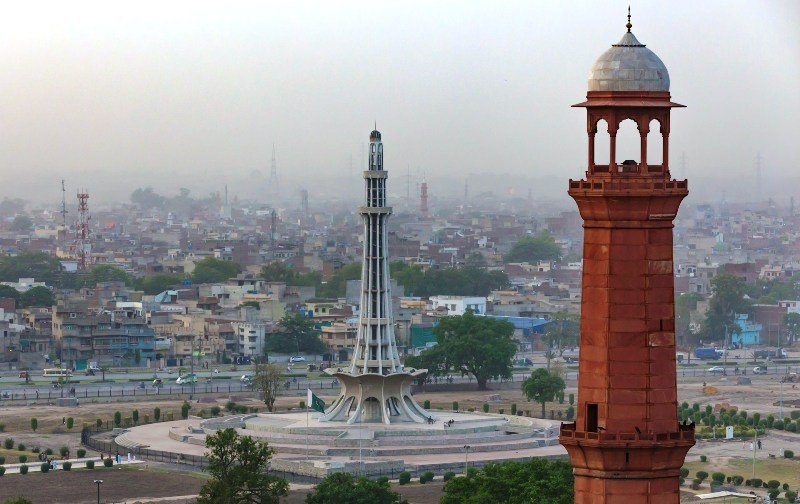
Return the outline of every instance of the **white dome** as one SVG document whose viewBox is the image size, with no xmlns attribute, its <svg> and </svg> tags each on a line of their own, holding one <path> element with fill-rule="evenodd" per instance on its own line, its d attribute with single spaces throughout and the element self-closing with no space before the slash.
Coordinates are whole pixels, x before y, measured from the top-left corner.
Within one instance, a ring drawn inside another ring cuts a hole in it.
<svg viewBox="0 0 800 504">
<path fill-rule="evenodd" d="M 625 33 L 621 40 L 606 51 L 595 62 L 590 72 L 588 80 L 588 91 L 669 91 L 670 80 L 666 67 L 657 55 L 638 41 L 630 31 Z"/>
</svg>

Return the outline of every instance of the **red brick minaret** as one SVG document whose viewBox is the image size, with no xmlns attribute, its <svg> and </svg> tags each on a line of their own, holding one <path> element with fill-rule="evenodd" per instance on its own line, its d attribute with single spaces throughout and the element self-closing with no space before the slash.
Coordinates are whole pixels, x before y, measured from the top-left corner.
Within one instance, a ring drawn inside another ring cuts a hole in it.
<svg viewBox="0 0 800 504">
<path fill-rule="evenodd" d="M 695 442 L 693 426 L 680 426 L 677 417 L 676 361 L 674 328 L 673 221 L 683 198 L 688 194 L 686 181 L 671 179 L 668 162 L 668 143 L 671 108 L 683 106 L 670 101 L 668 72 L 660 59 L 633 36 L 629 19 L 624 37 L 597 60 L 590 74 L 587 101 L 574 106 L 586 108 L 589 143 L 586 179 L 569 181 L 569 195 L 575 199 L 584 222 L 584 241 L 578 406 L 575 424 L 562 424 L 560 440 L 568 451 L 575 473 L 575 503 L 610 503 L 679 503 L 679 471 L 687 452 Z M 616 133 L 622 121 L 630 119 L 638 126 L 641 150 L 639 161 L 616 162 Z M 649 164 L 647 158 L 647 136 L 651 120 L 659 121 L 663 146 L 661 164 Z M 598 122 L 605 120 L 610 136 L 609 165 L 595 164 L 594 145 Z"/>
</svg>

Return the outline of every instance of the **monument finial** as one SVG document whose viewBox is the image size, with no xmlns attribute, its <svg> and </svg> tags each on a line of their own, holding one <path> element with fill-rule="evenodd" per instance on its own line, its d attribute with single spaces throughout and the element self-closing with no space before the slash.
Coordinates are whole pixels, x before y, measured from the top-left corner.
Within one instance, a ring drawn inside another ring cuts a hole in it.
<svg viewBox="0 0 800 504">
<path fill-rule="evenodd" d="M 632 26 L 631 19 L 631 13 L 630 4 L 628 7 L 628 12 L 627 16 L 628 22 L 627 20 L 626 27 L 629 34 L 631 31 Z"/>
</svg>

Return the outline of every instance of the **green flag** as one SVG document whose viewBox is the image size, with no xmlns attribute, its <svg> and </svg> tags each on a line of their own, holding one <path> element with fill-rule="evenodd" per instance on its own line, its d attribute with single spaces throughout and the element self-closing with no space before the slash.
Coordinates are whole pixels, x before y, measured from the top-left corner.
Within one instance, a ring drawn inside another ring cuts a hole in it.
<svg viewBox="0 0 800 504">
<path fill-rule="evenodd" d="M 318 412 L 323 413 L 325 412 L 325 404 L 323 400 L 317 396 L 309 389 L 307 389 L 307 403 L 310 408 Z"/>
</svg>

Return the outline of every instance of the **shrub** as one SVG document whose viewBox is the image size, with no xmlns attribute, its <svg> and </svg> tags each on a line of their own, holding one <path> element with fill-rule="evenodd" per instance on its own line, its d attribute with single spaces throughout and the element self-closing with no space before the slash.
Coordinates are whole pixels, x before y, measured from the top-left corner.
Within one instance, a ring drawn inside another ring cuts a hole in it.
<svg viewBox="0 0 800 504">
<path fill-rule="evenodd" d="M 5 424 L 1 423 L 0 424 L 0 432 L 4 432 L 5 428 Z"/>
<path fill-rule="evenodd" d="M 788 491 L 789 489 L 789 484 L 787 483 L 783 483 L 782 488 L 784 491 Z"/>
<path fill-rule="evenodd" d="M 167 421 L 173 421 L 174 419 L 174 412 L 171 411 L 167 413 Z"/>
<path fill-rule="evenodd" d="M 23 464 L 27 462 L 28 458 L 28 456 L 26 455 L 20 455 L 19 458 L 19 463 L 23 463 Z"/>
<path fill-rule="evenodd" d="M 769 480 L 767 483 L 767 488 L 773 489 L 777 489 L 780 488 L 781 483 L 777 480 Z"/>
<path fill-rule="evenodd" d="M 758 488 L 762 486 L 763 480 L 759 478 L 755 478 L 750 480 L 752 486 L 756 488 Z"/>
<path fill-rule="evenodd" d="M 682 467 L 680 470 L 680 477 L 685 479 L 686 478 L 688 477 L 689 473 L 689 469 Z"/>
<path fill-rule="evenodd" d="M 434 477 L 434 473 L 431 471 L 426 471 L 423 475 L 425 478 L 427 482 L 433 481 Z"/>
<path fill-rule="evenodd" d="M 777 498 L 780 493 L 780 490 L 778 489 L 774 489 L 770 491 L 769 492 L 770 500 L 771 502 L 775 502 Z"/>
<path fill-rule="evenodd" d="M 221 408 L 218 406 L 215 406 L 211 407 L 210 411 L 213 416 L 219 416 L 221 412 Z"/>
<path fill-rule="evenodd" d="M 404 471 L 399 474 L 399 484 L 401 485 L 405 485 L 409 483 L 411 479 L 411 475 L 408 471 Z"/>
<path fill-rule="evenodd" d="M 0 466 L 0 476 L 3 476 L 5 472 L 5 467 Z"/>
<path fill-rule="evenodd" d="M 511 415 L 516 415 L 517 413 L 517 405 L 516 403 L 512 403 L 511 406 Z"/>
<path fill-rule="evenodd" d="M 132 416 L 133 422 L 134 424 L 138 424 L 139 418 L 139 413 L 138 409 L 136 409 L 132 411 Z"/>
<path fill-rule="evenodd" d="M 424 409 L 430 409 L 431 405 L 430 400 L 425 400 L 423 404 Z"/>
<path fill-rule="evenodd" d="M 306 408 L 306 406 L 305 401 L 300 401 L 299 404 L 299 406 L 301 410 Z"/>
<path fill-rule="evenodd" d="M 446 472 L 443 477 L 444 482 L 446 482 L 450 480 L 455 477 L 455 473 L 451 471 L 447 472 Z"/>
<path fill-rule="evenodd" d="M 150 422 L 150 418 L 149 414 L 145 414 L 143 418 L 145 419 L 143 420 L 145 424 L 149 424 Z"/>
<path fill-rule="evenodd" d="M 713 482 L 721 484 L 724 483 L 725 479 L 725 474 L 721 472 L 713 472 L 711 476 Z"/>
<path fill-rule="evenodd" d="M 11 438 L 6 438 L 4 441 L 4 445 L 5 449 L 9 450 L 13 449 L 14 445 L 14 440 Z"/>
<path fill-rule="evenodd" d="M 503 413 L 504 415 L 504 408 L 498 408 L 498 413 L 502 415 Z"/>
<path fill-rule="evenodd" d="M 695 478 L 697 479 L 694 479 L 691 485 L 691 488 L 696 490 L 699 489 L 702 482 L 702 480 Z"/>
<path fill-rule="evenodd" d="M 784 457 L 788 459 L 792 459 L 794 456 L 794 454 L 792 450 L 784 450 L 784 454 L 783 452 Z"/>
<path fill-rule="evenodd" d="M 701 462 L 707 462 L 707 456 L 705 455 L 701 455 L 700 458 Z"/>
<path fill-rule="evenodd" d="M 235 409 L 236 405 L 236 403 L 232 401 L 228 401 L 225 406 L 226 410 L 230 412 L 231 412 Z"/>
<path fill-rule="evenodd" d="M 184 420 L 188 419 L 189 413 L 191 406 L 188 402 L 184 402 L 181 407 L 181 416 Z"/>
<path fill-rule="evenodd" d="M 768 415 L 766 419 L 766 423 L 768 428 L 772 428 L 773 425 L 775 421 L 775 419 L 773 415 Z"/>
<path fill-rule="evenodd" d="M 800 410 L 793 410 L 790 412 L 790 416 L 792 420 L 795 420 L 800 419 Z"/>
<path fill-rule="evenodd" d="M 576 396 L 572 393 L 570 393 L 568 397 L 568 401 L 570 405 L 574 405 L 575 397 Z"/>
<path fill-rule="evenodd" d="M 5 458 L 4 456 L 0 456 L 0 466 L 4 464 L 5 464 Z"/>
<path fill-rule="evenodd" d="M 68 430 L 71 430 L 73 428 L 74 424 L 74 418 L 72 417 L 68 417 L 66 420 L 66 426 Z"/>
<path fill-rule="evenodd" d="M 793 421 L 788 421 L 785 427 L 787 431 L 792 432 L 796 432 L 797 430 L 797 423 Z"/>
<path fill-rule="evenodd" d="M 699 471 L 697 472 L 696 473 L 696 477 L 702 481 L 703 480 L 707 479 L 709 475 L 708 472 L 704 471 Z"/>
<path fill-rule="evenodd" d="M 119 427 L 121 425 L 122 421 L 122 417 L 121 412 L 117 411 L 116 411 L 113 416 L 113 421 L 115 426 Z"/>
<path fill-rule="evenodd" d="M 48 448 L 45 450 L 45 454 L 48 455 L 48 456 L 53 454 L 53 450 L 52 448 Z"/>
<path fill-rule="evenodd" d="M 72 466 L 72 463 L 68 461 L 64 461 L 62 464 L 62 467 L 64 471 L 70 471 Z"/>
<path fill-rule="evenodd" d="M 475 411 L 475 409 L 471 407 L 466 410 L 471 413 Z"/>
<path fill-rule="evenodd" d="M 734 485 L 741 485 L 744 481 L 744 477 L 740 475 L 736 475 L 732 476 L 732 481 Z"/>
<path fill-rule="evenodd" d="M 102 419 L 98 418 L 97 420 L 96 418 L 96 422 L 95 424 L 98 429 L 102 428 L 103 424 L 103 423 Z"/>
<path fill-rule="evenodd" d="M 160 421 L 161 416 L 161 412 L 160 408 L 156 407 L 153 411 L 153 417 L 156 422 Z"/>
<path fill-rule="evenodd" d="M 458 401 L 453 401 L 452 406 L 453 411 L 455 411 L 455 412 L 459 411 L 459 405 Z"/>
<path fill-rule="evenodd" d="M 751 481 L 752 480 L 748 479 L 744 481 L 746 486 L 751 486 Z"/>
<path fill-rule="evenodd" d="M 20 443 L 17 448 L 20 451 L 25 451 L 27 446 L 22 443 Z"/>
<path fill-rule="evenodd" d="M 62 457 L 66 456 L 67 450 L 68 452 L 68 447 L 66 446 L 61 446 L 59 449 L 59 453 Z"/>
<path fill-rule="evenodd" d="M 24 475 L 28 473 L 28 467 L 27 465 L 23 465 L 19 467 L 19 470 L 20 474 Z"/>
<path fill-rule="evenodd" d="M 46 473 L 49 472 L 50 468 L 50 463 L 48 462 L 42 462 L 40 465 L 40 470 L 42 473 Z"/>
<path fill-rule="evenodd" d="M 77 457 L 80 458 L 84 458 L 86 454 L 86 450 L 82 448 L 79 448 L 77 451 Z"/>
<path fill-rule="evenodd" d="M 248 412 L 249 410 L 247 406 L 243 405 L 237 405 L 236 409 L 237 413 L 243 414 Z"/>
<path fill-rule="evenodd" d="M 31 418 L 30 423 L 31 428 L 34 432 L 37 430 L 38 426 L 38 419 L 36 418 Z"/>
<path fill-rule="evenodd" d="M 32 453 L 40 453 L 40 448 L 38 447 L 33 447 L 31 450 Z"/>
<path fill-rule="evenodd" d="M 109 457 L 104 459 L 103 462 L 104 467 L 112 467 L 114 463 L 114 461 L 113 459 Z"/>
<path fill-rule="evenodd" d="M 489 405 L 490 404 L 484 403 L 482 407 L 484 413 L 488 413 L 490 408 Z"/>
<path fill-rule="evenodd" d="M 86 460 L 86 468 L 89 469 L 93 469 L 95 464 L 96 463 L 92 460 L 88 460 L 87 462 Z"/>
<path fill-rule="evenodd" d="M 796 501 L 797 497 L 797 492 L 789 490 L 787 490 L 785 494 L 785 498 L 788 502 L 792 503 Z"/>
<path fill-rule="evenodd" d="M 784 428 L 784 422 L 780 419 L 776 419 L 773 424 L 773 428 L 777 430 L 783 430 Z"/>
</svg>

